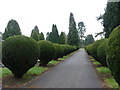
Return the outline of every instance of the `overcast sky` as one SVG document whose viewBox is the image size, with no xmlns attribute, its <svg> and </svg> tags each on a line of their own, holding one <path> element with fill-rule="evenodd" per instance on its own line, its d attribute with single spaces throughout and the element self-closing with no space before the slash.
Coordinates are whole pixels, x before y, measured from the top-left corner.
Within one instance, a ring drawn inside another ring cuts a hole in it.
<svg viewBox="0 0 120 90">
<path fill-rule="evenodd" d="M 101 23 L 96 20 L 96 17 L 104 13 L 104 8 L 106 7 L 107 1 L 108 0 L 1 0 L 0 3 L 0 31 L 4 32 L 5 28 L 6 27 L 9 20 L 13 19 L 17 21 L 18 22 L 21 29 L 23 35 L 30 36 L 31 32 L 35 25 L 37 25 L 40 31 L 41 32 L 42 32 L 46 35 L 47 32 L 51 32 L 52 28 L 52 24 L 56 24 L 60 35 L 61 30 L 62 31 L 63 31 L 67 34 L 69 30 L 68 28 L 69 26 L 69 19 L 70 13 L 71 11 L 74 15 L 74 19 L 75 17 L 76 24 L 78 24 L 78 22 L 83 21 L 86 27 L 86 36 L 87 34 L 91 34 L 95 35 L 95 33 L 102 31 L 103 27 L 102 27 Z"/>
</svg>

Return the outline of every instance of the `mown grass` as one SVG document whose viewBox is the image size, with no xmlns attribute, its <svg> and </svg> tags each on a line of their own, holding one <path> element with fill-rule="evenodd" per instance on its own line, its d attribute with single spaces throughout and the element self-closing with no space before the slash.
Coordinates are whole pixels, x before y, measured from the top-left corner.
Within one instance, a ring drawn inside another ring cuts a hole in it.
<svg viewBox="0 0 120 90">
<path fill-rule="evenodd" d="M 64 58 L 59 58 L 59 59 L 55 61 L 55 60 L 50 61 L 47 66 L 48 67 L 44 67 L 36 66 L 30 69 L 29 70 L 22 78 L 18 79 L 14 78 L 14 77 L 11 71 L 7 68 L 0 68 L 1 71 L 2 69 L 2 75 L 0 77 L 1 79 L 3 77 L 4 82 L 3 83 L 3 87 L 7 88 L 11 87 L 15 88 L 13 87 L 19 87 L 19 86 L 29 82 L 37 76 L 41 74 L 47 70 L 50 69 L 48 68 L 56 65 L 62 61 L 66 59 L 71 55 L 75 53 L 76 52 L 72 53 L 68 55 L 63 57 Z M 9 81 L 6 81 L 7 80 Z"/>
<path fill-rule="evenodd" d="M 2 74 L 0 74 L 0 78 L 3 78 L 7 76 L 12 75 L 12 72 L 7 68 L 0 68 Z"/>
<path fill-rule="evenodd" d="M 101 63 L 100 63 L 91 57 L 90 59 L 95 66 L 96 69 L 100 77 L 103 82 L 107 87 L 108 88 L 119 88 L 119 86 L 117 82 L 115 80 L 111 74 L 111 73 L 110 69 L 101 65 Z M 99 66 L 100 66 L 100 67 L 99 68 Z"/>
<path fill-rule="evenodd" d="M 47 70 L 49 68 L 43 67 L 34 67 L 30 69 L 29 70 L 23 77 L 24 78 L 30 78 L 32 74 L 33 75 L 38 75 Z M 12 72 L 7 68 L 0 68 L 2 71 L 2 75 L 1 73 L 0 78 L 4 78 L 11 75 L 13 76 Z"/>
<path fill-rule="evenodd" d="M 45 67 L 34 67 L 30 69 L 29 70 L 23 77 L 18 79 L 16 78 L 14 78 L 13 74 L 11 72 L 8 68 L 3 68 L 2 73 L 3 80 L 3 84 L 2 84 L 4 88 L 14 87 L 18 87 L 24 84 L 29 82 L 37 76 L 41 74 L 47 70 L 49 68 Z"/>
<path fill-rule="evenodd" d="M 48 69 L 47 67 L 34 67 L 30 69 L 23 77 L 24 78 L 32 78 L 31 74 L 32 75 L 39 75 Z"/>
<path fill-rule="evenodd" d="M 47 64 L 50 65 L 56 65 L 61 61 L 53 61 L 55 60 L 51 61 Z"/>
<path fill-rule="evenodd" d="M 62 60 L 61 61 L 66 59 L 70 56 L 66 55 L 68 56 L 63 56 L 62 58 L 58 58 L 58 60 Z"/>
<path fill-rule="evenodd" d="M 119 88 L 119 85 L 118 85 L 113 77 L 109 78 L 106 78 L 104 79 L 106 83 L 107 83 L 110 88 Z"/>
<path fill-rule="evenodd" d="M 93 62 L 94 65 L 102 65 L 98 62 Z"/>
<path fill-rule="evenodd" d="M 99 73 L 110 74 L 111 74 L 111 70 L 110 72 L 109 68 L 105 67 L 98 67 L 96 68 Z"/>
</svg>

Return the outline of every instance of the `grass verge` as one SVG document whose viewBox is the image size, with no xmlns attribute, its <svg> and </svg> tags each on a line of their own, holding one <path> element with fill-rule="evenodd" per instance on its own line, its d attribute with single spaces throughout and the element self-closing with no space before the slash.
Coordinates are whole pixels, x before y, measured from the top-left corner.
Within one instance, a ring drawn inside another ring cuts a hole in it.
<svg viewBox="0 0 120 90">
<path fill-rule="evenodd" d="M 62 61 L 68 58 L 69 56 L 73 55 L 76 51 L 72 53 L 69 54 L 69 55 L 62 57 L 64 58 L 59 58 L 59 59 L 55 61 L 53 60 L 48 63 L 47 67 L 44 67 L 36 66 L 30 69 L 23 77 L 23 78 L 18 79 L 14 78 L 14 77 L 11 71 L 7 68 L 0 68 L 1 71 L 2 69 L 2 75 L 1 73 L 0 78 L 3 78 L 2 84 L 3 88 L 16 88 L 21 87 L 21 86 L 26 84 L 30 82 L 35 78 L 50 68 L 56 65 Z"/>
<path fill-rule="evenodd" d="M 25 84 L 29 82 L 37 76 L 44 72 L 49 68 L 46 67 L 34 67 L 30 69 L 23 77 L 23 78 L 18 79 L 14 78 L 14 77 L 11 71 L 7 68 L 3 68 L 2 73 L 3 81 L 2 82 L 3 88 L 11 88 L 20 87 L 20 86 Z"/>
<path fill-rule="evenodd" d="M 101 78 L 99 79 L 103 82 L 102 83 L 103 88 L 119 88 L 119 86 L 117 82 L 115 80 L 111 74 L 111 70 L 110 72 L 109 68 L 102 66 L 99 62 L 94 59 L 92 59 L 94 58 L 90 56 L 90 59 L 94 66 L 97 72 L 99 77 Z"/>
</svg>

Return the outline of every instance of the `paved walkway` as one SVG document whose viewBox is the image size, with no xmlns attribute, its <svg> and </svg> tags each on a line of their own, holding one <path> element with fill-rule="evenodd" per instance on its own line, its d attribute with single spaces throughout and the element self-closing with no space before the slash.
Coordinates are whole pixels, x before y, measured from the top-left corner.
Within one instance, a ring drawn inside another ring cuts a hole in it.
<svg viewBox="0 0 120 90">
<path fill-rule="evenodd" d="M 70 57 L 68 59 L 57 65 L 40 76 L 27 85 L 26 84 L 23 88 L 27 87 L 31 88 L 29 87 L 36 88 L 100 88 L 101 86 L 100 82 L 94 68 L 92 64 L 88 58 L 88 56 L 85 50 L 84 49 L 80 49 L 79 51 Z"/>
</svg>

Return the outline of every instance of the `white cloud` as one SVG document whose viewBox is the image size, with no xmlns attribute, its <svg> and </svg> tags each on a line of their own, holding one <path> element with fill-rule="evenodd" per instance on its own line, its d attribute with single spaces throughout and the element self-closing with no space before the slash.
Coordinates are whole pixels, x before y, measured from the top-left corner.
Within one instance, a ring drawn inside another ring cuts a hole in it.
<svg viewBox="0 0 120 90">
<path fill-rule="evenodd" d="M 23 34 L 29 36 L 30 36 L 31 32 L 31 31 L 34 27 L 36 24 L 39 28 L 40 32 L 42 32 L 45 34 L 48 32 L 50 32 L 52 28 L 52 24 L 56 24 L 58 28 L 59 32 L 64 31 L 67 33 L 68 33 L 69 20 L 69 16 L 70 12 L 73 12 L 75 20 L 76 20 L 76 24 L 81 21 L 82 21 L 85 23 L 87 30 L 86 34 L 94 34 L 97 32 L 98 32 L 102 31 L 102 27 L 100 23 L 96 19 L 97 15 L 98 16 L 102 13 L 104 13 L 104 9 L 106 6 L 107 0 L 1 0 L 0 3 L 0 31 L 4 32 L 5 27 L 6 27 L 9 20 L 11 19 L 15 19 L 19 24 Z"/>
</svg>

